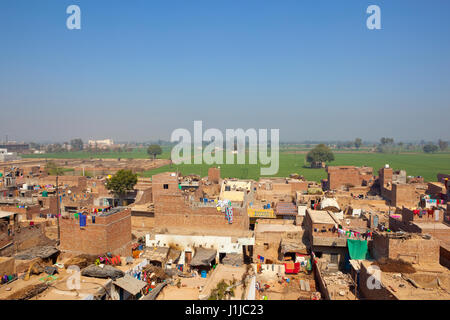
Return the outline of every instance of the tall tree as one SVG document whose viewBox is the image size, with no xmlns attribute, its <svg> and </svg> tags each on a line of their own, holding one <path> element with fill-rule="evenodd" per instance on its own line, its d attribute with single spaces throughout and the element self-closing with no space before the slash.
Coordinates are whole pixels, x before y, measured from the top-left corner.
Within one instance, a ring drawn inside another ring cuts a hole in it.
<svg viewBox="0 0 450 320">
<path fill-rule="evenodd" d="M 448 142 L 446 141 L 442 141 L 444 140 L 439 139 L 438 144 L 441 151 L 445 151 L 448 147 Z"/>
<path fill-rule="evenodd" d="M 79 138 L 75 139 L 72 139 L 70 142 L 70 144 L 72 148 L 72 150 L 76 151 L 80 151 L 83 150 L 83 141 Z"/>
<path fill-rule="evenodd" d="M 137 174 L 133 174 L 132 170 L 126 170 L 122 169 L 122 170 L 117 171 L 117 173 L 109 179 L 108 179 L 105 187 L 119 197 L 121 204 L 123 197 L 128 193 L 126 192 L 132 191 L 137 182 Z"/>
<path fill-rule="evenodd" d="M 334 155 L 330 148 L 323 144 L 319 144 L 314 148 L 307 153 L 306 159 L 312 166 L 316 163 L 323 162 L 329 162 L 334 160 Z"/>
<path fill-rule="evenodd" d="M 156 156 L 162 154 L 162 150 L 160 146 L 161 145 L 153 144 L 149 146 L 147 150 L 147 153 L 153 157 L 153 161 L 156 157 Z"/>
<path fill-rule="evenodd" d="M 423 146 L 423 151 L 426 153 L 433 153 L 438 151 L 438 146 L 431 143 L 429 143 Z"/>
<path fill-rule="evenodd" d="M 392 138 L 382 137 L 380 140 L 381 145 L 393 144 L 394 143 L 394 139 Z"/>
<path fill-rule="evenodd" d="M 360 138 L 356 138 L 354 142 L 355 147 L 358 149 L 361 147 L 362 143 L 362 139 Z"/>
</svg>

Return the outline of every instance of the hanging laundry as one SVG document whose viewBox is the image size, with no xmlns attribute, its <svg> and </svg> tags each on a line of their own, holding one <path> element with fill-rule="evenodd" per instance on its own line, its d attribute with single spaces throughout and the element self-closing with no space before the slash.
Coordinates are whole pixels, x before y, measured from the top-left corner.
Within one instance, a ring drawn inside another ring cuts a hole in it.
<svg viewBox="0 0 450 320">
<path fill-rule="evenodd" d="M 87 216 L 83 214 L 81 214 L 80 217 L 80 227 L 85 227 L 86 225 Z"/>
</svg>

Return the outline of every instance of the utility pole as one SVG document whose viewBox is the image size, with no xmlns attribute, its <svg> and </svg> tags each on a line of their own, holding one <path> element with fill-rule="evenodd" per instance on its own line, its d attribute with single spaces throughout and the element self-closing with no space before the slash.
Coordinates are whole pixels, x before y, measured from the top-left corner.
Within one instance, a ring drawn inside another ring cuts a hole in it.
<svg viewBox="0 0 450 320">
<path fill-rule="evenodd" d="M 58 239 L 58 243 L 60 243 L 60 216 L 59 218 L 60 212 L 60 202 L 59 189 L 59 185 L 58 183 L 59 173 L 57 169 L 56 176 L 56 188 L 57 206 L 57 221 Z"/>
</svg>

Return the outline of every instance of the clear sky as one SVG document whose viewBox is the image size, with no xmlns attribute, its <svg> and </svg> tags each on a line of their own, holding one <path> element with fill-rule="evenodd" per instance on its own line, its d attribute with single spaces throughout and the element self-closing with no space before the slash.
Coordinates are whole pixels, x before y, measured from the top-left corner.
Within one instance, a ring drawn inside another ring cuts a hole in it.
<svg viewBox="0 0 450 320">
<path fill-rule="evenodd" d="M 394 137 L 397 141 L 450 139 L 450 0 L 421 1 L 337 0 L 330 1 L 272 0 L 94 0 L 0 0 L 0 141 L 8 134 L 9 139 L 31 141 L 66 141 L 72 138 L 130 140 L 168 139 L 175 128 L 186 128 L 193 132 L 193 120 L 203 120 L 204 128 L 280 128 L 280 141 L 327 140 L 349 139 L 378 140 L 381 136 Z M 371 4 L 380 5 L 382 30 L 368 30 L 366 8 Z M 68 30 L 66 7 L 75 3 L 81 7 L 81 30 Z"/>
</svg>

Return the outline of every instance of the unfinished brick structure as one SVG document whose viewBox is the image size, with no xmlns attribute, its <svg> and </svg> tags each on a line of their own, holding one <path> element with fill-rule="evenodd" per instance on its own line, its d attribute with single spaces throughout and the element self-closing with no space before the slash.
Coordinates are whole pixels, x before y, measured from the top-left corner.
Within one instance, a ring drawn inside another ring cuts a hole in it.
<svg viewBox="0 0 450 320">
<path fill-rule="evenodd" d="M 255 229 L 255 244 L 253 250 L 253 261 L 259 261 L 258 255 L 264 257 L 264 263 L 270 264 L 279 262 L 280 256 L 279 249 L 280 251 L 280 244 L 284 238 L 284 240 L 293 240 L 299 243 L 302 243 L 304 234 L 303 229 L 299 226 L 294 225 L 292 221 L 279 219 L 275 220 L 258 219 Z"/>
<path fill-rule="evenodd" d="M 41 211 L 41 207 L 37 204 L 33 204 L 27 205 L 24 206 L 19 208 L 15 205 L 7 204 L 0 205 L 0 211 L 4 211 L 16 213 L 20 215 L 22 221 L 23 219 L 32 220 L 34 216 L 35 217 L 39 215 Z"/>
<path fill-rule="evenodd" d="M 213 231 L 216 229 L 229 230 L 233 229 L 248 230 L 249 225 L 249 221 L 245 205 L 241 207 L 233 207 L 233 221 L 230 225 L 225 218 L 224 213 L 217 211 L 216 206 L 212 204 L 204 205 L 197 200 L 191 199 L 180 190 L 178 186 L 178 176 L 174 173 L 163 173 L 152 176 L 153 188 L 155 225 L 171 227 L 181 227 L 189 229 L 189 227 L 200 228 Z"/>
<path fill-rule="evenodd" d="M 416 191 L 416 186 L 413 184 L 393 184 L 391 192 L 391 204 L 396 207 L 402 207 L 400 206 L 411 207 L 416 207 L 420 199 L 420 195 Z"/>
<path fill-rule="evenodd" d="M 403 207 L 401 212 L 402 216 L 402 220 L 404 223 L 413 222 L 417 222 L 422 223 L 420 222 L 433 223 L 442 223 L 444 220 L 444 210 L 442 209 L 432 209 L 431 214 L 425 213 L 421 215 L 417 214 L 414 214 L 414 210 L 410 209 L 406 207 Z"/>
<path fill-rule="evenodd" d="M 78 219 L 73 218 L 62 218 L 60 221 L 61 235 L 60 250 L 78 254 L 89 254 L 98 255 L 110 252 L 117 255 L 128 256 L 132 254 L 131 247 L 132 242 L 131 231 L 131 213 L 129 208 L 118 207 L 107 213 L 96 217 L 93 224 L 92 217 L 88 217 L 85 227 L 80 227 Z"/>
<path fill-rule="evenodd" d="M 371 270 L 372 263 L 368 261 L 362 261 L 360 265 L 359 280 L 359 287 L 358 287 L 361 297 L 366 299 L 377 300 L 398 300 L 398 298 L 384 285 L 382 280 L 378 287 L 373 287 L 369 288 L 370 284 L 374 285 L 374 276 L 373 274 L 374 270 Z M 383 279 L 383 275 L 381 273 L 381 280 Z"/>
<path fill-rule="evenodd" d="M 391 168 L 387 167 L 382 167 L 384 168 L 379 169 L 379 176 L 380 186 L 385 186 L 383 187 L 389 186 L 394 183 L 406 183 L 406 171 L 403 170 L 395 171 Z"/>
<path fill-rule="evenodd" d="M 307 209 L 307 213 L 304 221 L 305 233 L 309 239 L 312 251 L 314 251 L 318 257 L 322 258 L 329 263 L 342 267 L 344 264 L 345 258 L 347 251 L 347 239 L 339 236 L 337 231 L 333 232 L 338 222 L 328 211 L 316 210 Z"/>
<path fill-rule="evenodd" d="M 439 240 L 433 238 L 429 239 L 426 239 L 419 235 L 415 234 L 406 234 L 406 238 L 400 237 L 393 233 L 382 233 L 376 232 L 373 234 L 372 253 L 375 259 L 388 258 L 396 260 L 399 259 L 414 263 L 439 263 L 440 255 L 440 247 Z"/>
<path fill-rule="evenodd" d="M 58 183 L 61 187 L 62 186 L 66 185 L 72 187 L 78 187 L 81 189 L 86 189 L 87 185 L 87 177 L 83 176 L 59 176 L 58 179 Z M 49 176 L 47 177 L 41 178 L 37 181 L 36 182 L 41 185 L 45 185 L 49 184 L 54 185 L 56 184 L 56 177 L 54 176 Z"/>
<path fill-rule="evenodd" d="M 342 189 L 344 187 L 350 186 L 354 187 L 361 186 L 370 186 L 374 182 L 373 173 L 373 169 L 369 167 L 342 166 L 341 166 L 330 166 L 326 169 L 328 176 L 328 182 L 327 189 L 334 190 Z"/>
<path fill-rule="evenodd" d="M 7 275 L 11 275 L 15 273 L 15 259 L 12 257 L 0 257 L 0 276 Z"/>
<path fill-rule="evenodd" d="M 213 182 L 211 183 L 218 184 L 219 182 L 221 177 L 221 173 L 220 168 L 216 168 L 212 167 L 208 169 L 208 181 Z"/>
</svg>

